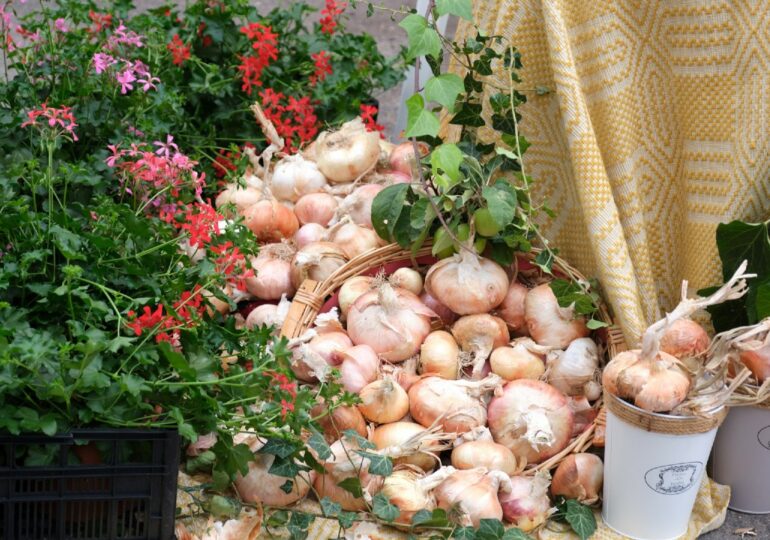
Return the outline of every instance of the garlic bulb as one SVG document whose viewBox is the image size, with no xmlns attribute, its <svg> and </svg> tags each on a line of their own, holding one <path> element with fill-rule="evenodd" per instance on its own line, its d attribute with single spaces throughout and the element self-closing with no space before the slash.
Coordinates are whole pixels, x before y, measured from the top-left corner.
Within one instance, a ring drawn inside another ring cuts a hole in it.
<svg viewBox="0 0 770 540">
<path fill-rule="evenodd" d="M 420 295 L 423 288 L 423 278 L 418 272 L 411 268 L 403 267 L 398 269 L 389 277 L 389 281 L 393 286 L 403 288 L 411 292 L 416 295 Z"/>
</svg>

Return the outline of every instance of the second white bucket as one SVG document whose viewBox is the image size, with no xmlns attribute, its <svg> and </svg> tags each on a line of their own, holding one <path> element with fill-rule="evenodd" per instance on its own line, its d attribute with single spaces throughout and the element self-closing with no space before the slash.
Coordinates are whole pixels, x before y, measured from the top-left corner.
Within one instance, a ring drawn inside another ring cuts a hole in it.
<svg viewBox="0 0 770 540">
<path fill-rule="evenodd" d="M 651 413 L 638 408 L 610 395 L 605 395 L 607 415 L 602 518 L 610 528 L 628 537 L 641 540 L 669 540 L 677 538 L 687 532 L 690 516 L 717 429 L 725 414 L 723 407 L 705 418 L 676 416 Z"/>
<path fill-rule="evenodd" d="M 731 497 L 729 508 L 742 512 L 758 514 L 770 514 L 770 407 L 746 406 L 731 408 L 726 420 L 720 428 L 714 445 L 713 464 L 713 476 L 717 482 L 731 486 Z"/>
</svg>

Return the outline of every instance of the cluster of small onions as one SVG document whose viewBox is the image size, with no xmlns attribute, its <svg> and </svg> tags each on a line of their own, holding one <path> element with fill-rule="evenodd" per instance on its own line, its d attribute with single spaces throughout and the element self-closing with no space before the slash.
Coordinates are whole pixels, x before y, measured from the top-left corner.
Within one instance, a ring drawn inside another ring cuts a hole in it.
<svg viewBox="0 0 770 540">
<path fill-rule="evenodd" d="M 279 307 L 280 298 L 291 298 L 304 279 L 323 280 L 353 257 L 384 244 L 374 231 L 371 222 L 371 207 L 373 199 L 385 187 L 394 183 L 412 182 L 414 152 L 411 143 L 395 145 L 381 139 L 379 133 L 367 131 L 362 121 L 358 118 L 345 124 L 337 131 L 323 133 L 302 152 L 282 158 L 260 177 L 252 173 L 246 176 L 244 185 L 229 183 L 218 195 L 215 206 L 223 212 L 234 207 L 262 245 L 259 255 L 251 260 L 255 276 L 246 282 L 248 293 L 261 304 L 246 321 L 247 326 L 252 327 L 264 324 L 279 326 L 286 310 Z M 222 301 L 220 306 L 225 313 L 230 307 Z M 419 151 L 427 153 L 427 147 L 421 146 Z M 224 291 L 232 298 L 232 291 Z"/>
<path fill-rule="evenodd" d="M 368 497 L 382 491 L 401 511 L 397 523 L 408 524 L 416 510 L 438 508 L 459 508 L 459 523 L 476 526 L 485 518 L 503 519 L 527 531 L 541 525 L 552 512 L 548 475 L 523 475 L 526 464 L 538 464 L 560 452 L 592 422 L 596 410 L 591 405 L 598 397 L 599 351 L 583 319 L 569 309 L 561 308 L 548 283 L 530 287 L 512 278 L 515 271 L 466 250 L 432 265 L 424 274 L 411 267 L 402 267 L 387 277 L 352 276 L 338 291 L 340 317 L 320 316 L 316 326 L 292 344 L 292 368 L 299 380 L 311 384 L 337 373 L 344 389 L 361 397 L 358 406 L 337 408 L 328 416 L 322 403 L 315 410 L 333 455 L 323 462 L 324 474 L 309 473 L 305 491 L 293 493 L 293 501 L 305 495 L 312 485 L 318 497 L 327 497 L 350 511 L 366 510 Z M 601 483 L 602 461 L 593 455 L 565 460 L 554 478 L 551 493 L 596 502 Z M 375 452 L 392 457 L 396 468 L 392 476 L 383 477 L 368 473 L 369 460 L 357 454 L 358 443 L 342 433 L 351 429 L 375 445 Z M 270 481 L 251 481 L 249 490 L 239 489 L 241 496 L 267 504 L 274 499 L 266 491 Z M 357 475 L 365 496 L 356 498 L 338 484 Z"/>
</svg>

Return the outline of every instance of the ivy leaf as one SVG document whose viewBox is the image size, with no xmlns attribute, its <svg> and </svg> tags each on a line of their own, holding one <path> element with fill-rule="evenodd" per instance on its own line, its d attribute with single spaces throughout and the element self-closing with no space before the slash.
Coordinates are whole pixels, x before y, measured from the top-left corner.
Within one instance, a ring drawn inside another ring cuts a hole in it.
<svg viewBox="0 0 770 540">
<path fill-rule="evenodd" d="M 343 480 L 337 484 L 340 487 L 352 494 L 354 497 L 359 498 L 363 496 L 363 492 L 359 477 L 350 477 Z"/>
<path fill-rule="evenodd" d="M 406 54 L 408 62 L 418 57 L 427 55 L 437 57 L 441 51 L 441 42 L 438 33 L 428 25 L 428 21 L 422 16 L 415 14 L 410 14 L 403 19 L 398 25 L 407 32 L 409 47 Z"/>
<path fill-rule="evenodd" d="M 272 439 L 268 439 L 267 443 L 258 451 L 259 453 L 270 454 L 280 458 L 286 458 L 292 455 L 298 450 L 297 446 L 293 443 L 284 439 L 274 438 Z"/>
<path fill-rule="evenodd" d="M 468 526 L 464 527 L 457 527 L 452 533 L 451 538 L 455 539 L 464 540 L 475 540 L 477 539 L 475 528 Z"/>
<path fill-rule="evenodd" d="M 439 16 L 448 14 L 460 17 L 469 21 L 473 21 L 472 4 L 471 0 L 436 0 L 436 10 Z"/>
<path fill-rule="evenodd" d="M 451 124 L 468 126 L 469 127 L 480 127 L 485 125 L 485 122 L 481 115 L 482 111 L 482 105 L 477 103 L 464 102 L 458 112 L 453 117 L 450 122 Z"/>
<path fill-rule="evenodd" d="M 400 513 L 399 509 L 393 504 L 390 501 L 383 493 L 377 493 L 373 498 L 372 510 L 374 515 L 387 522 L 392 522 L 399 517 Z"/>
<path fill-rule="evenodd" d="M 348 429 L 343 431 L 344 437 L 355 443 L 359 448 L 364 449 L 375 449 L 376 445 L 370 441 L 358 434 L 354 429 Z"/>
<path fill-rule="evenodd" d="M 511 528 L 506 530 L 504 536 L 503 534 L 502 540 L 532 540 L 532 537 L 527 534 L 520 529 L 516 528 Z"/>
<path fill-rule="evenodd" d="M 370 461 L 368 472 L 371 474 L 383 476 L 389 476 L 393 470 L 393 466 L 392 459 L 388 456 L 362 451 L 357 451 L 356 453 Z"/>
<path fill-rule="evenodd" d="M 505 531 L 504 527 L 501 521 L 496 519 L 480 519 L 476 537 L 479 540 L 500 540 L 502 537 Z"/>
<path fill-rule="evenodd" d="M 589 330 L 594 330 L 605 327 L 610 326 L 605 322 L 592 318 L 587 321 L 586 325 Z"/>
<path fill-rule="evenodd" d="M 504 227 L 514 220 L 517 204 L 517 197 L 515 189 L 510 183 L 504 180 L 499 180 L 492 186 L 487 186 L 482 189 L 482 194 L 487 203 L 488 209 L 492 218 L 498 226 Z"/>
<path fill-rule="evenodd" d="M 350 528 L 358 515 L 354 512 L 343 511 L 338 514 L 337 519 L 341 527 L 344 529 Z"/>
<path fill-rule="evenodd" d="M 552 270 L 554 259 L 553 255 L 549 250 L 544 250 L 537 254 L 534 261 L 535 265 L 548 274 L 552 274 Z"/>
<path fill-rule="evenodd" d="M 299 473 L 299 468 L 293 459 L 280 458 L 276 456 L 268 471 L 271 474 L 287 478 L 295 478 Z"/>
<path fill-rule="evenodd" d="M 449 524 L 448 518 L 445 510 L 438 508 L 431 511 L 423 509 L 414 514 L 411 521 L 412 526 L 433 527 L 443 527 Z"/>
<path fill-rule="evenodd" d="M 389 241 L 393 241 L 394 237 L 394 230 L 399 217 L 404 209 L 404 204 L 410 189 L 409 184 L 395 184 L 385 188 L 376 195 L 372 203 L 371 213 L 372 225 L 379 236 L 385 240 Z"/>
<path fill-rule="evenodd" d="M 419 94 L 415 94 L 405 101 L 407 108 L 407 127 L 405 135 L 408 137 L 437 136 L 440 128 L 440 122 L 434 113 L 425 109 L 423 97 Z"/>
<path fill-rule="evenodd" d="M 462 80 L 457 74 L 444 74 L 435 76 L 428 80 L 425 85 L 425 98 L 429 101 L 434 101 L 444 106 L 448 111 L 452 112 L 454 108 L 458 95 L 464 91 L 464 85 Z"/>
<path fill-rule="evenodd" d="M 283 492 L 287 494 L 291 493 L 294 488 L 294 484 L 293 480 L 289 479 L 280 486 L 280 488 Z"/>
<path fill-rule="evenodd" d="M 340 504 L 335 502 L 331 500 L 327 497 L 323 497 L 320 502 L 320 506 L 323 514 L 326 517 L 335 517 L 339 514 L 342 509 Z"/>
<path fill-rule="evenodd" d="M 461 179 L 460 165 L 462 164 L 463 158 L 462 152 L 456 144 L 450 143 L 444 143 L 434 149 L 431 154 L 430 158 L 431 164 L 434 174 L 438 174 L 439 170 L 443 171 L 450 179 L 456 182 Z"/>
<path fill-rule="evenodd" d="M 572 528 L 575 533 L 583 540 L 587 540 L 595 531 L 597 526 L 594 514 L 590 507 L 584 505 L 573 499 L 568 499 L 566 502 L 565 518 Z"/>
<path fill-rule="evenodd" d="M 312 435 L 308 440 L 308 444 L 318 455 L 319 459 L 325 460 L 331 457 L 332 453 L 330 447 L 322 435 L 316 430 L 312 428 Z"/>
</svg>

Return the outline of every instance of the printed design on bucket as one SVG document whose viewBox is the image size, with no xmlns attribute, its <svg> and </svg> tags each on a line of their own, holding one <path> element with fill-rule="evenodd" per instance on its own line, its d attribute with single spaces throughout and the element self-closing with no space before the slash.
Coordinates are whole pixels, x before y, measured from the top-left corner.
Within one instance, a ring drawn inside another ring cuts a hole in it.
<svg viewBox="0 0 770 540">
<path fill-rule="evenodd" d="M 658 493 L 666 495 L 677 495 L 686 491 L 694 486 L 699 479 L 703 464 L 700 462 L 689 462 L 660 466 L 648 470 L 645 475 L 645 481 L 649 488 Z"/>
<path fill-rule="evenodd" d="M 766 426 L 760 430 L 757 434 L 757 438 L 760 445 L 764 447 L 765 449 L 770 450 L 770 426 Z"/>
</svg>

